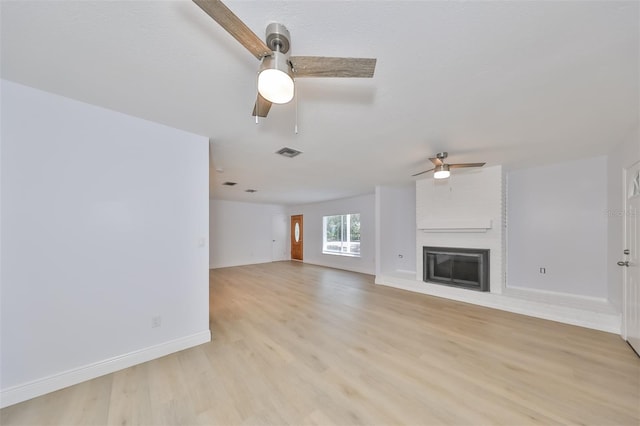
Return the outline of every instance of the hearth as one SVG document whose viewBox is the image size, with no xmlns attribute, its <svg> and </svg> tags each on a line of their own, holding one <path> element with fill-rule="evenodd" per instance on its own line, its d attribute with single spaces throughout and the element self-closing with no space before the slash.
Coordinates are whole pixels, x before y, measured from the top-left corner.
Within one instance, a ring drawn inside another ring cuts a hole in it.
<svg viewBox="0 0 640 426">
<path fill-rule="evenodd" d="M 423 246 L 423 281 L 464 288 L 480 291 L 489 291 L 489 259 L 490 249 L 453 248 L 449 247 L 431 247 Z"/>
</svg>

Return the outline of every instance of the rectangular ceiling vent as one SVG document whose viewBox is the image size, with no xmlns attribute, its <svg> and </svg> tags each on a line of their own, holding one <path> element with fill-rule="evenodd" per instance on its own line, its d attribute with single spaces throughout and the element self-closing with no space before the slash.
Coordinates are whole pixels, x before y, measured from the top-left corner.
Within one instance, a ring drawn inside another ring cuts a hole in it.
<svg viewBox="0 0 640 426">
<path fill-rule="evenodd" d="M 276 152 L 277 154 L 290 158 L 296 157 L 298 155 L 302 153 L 303 152 L 288 147 L 284 147 Z"/>
<path fill-rule="evenodd" d="M 227 186 L 233 186 L 237 184 L 238 183 L 234 182 L 227 181 L 222 184 L 222 185 Z"/>
</svg>

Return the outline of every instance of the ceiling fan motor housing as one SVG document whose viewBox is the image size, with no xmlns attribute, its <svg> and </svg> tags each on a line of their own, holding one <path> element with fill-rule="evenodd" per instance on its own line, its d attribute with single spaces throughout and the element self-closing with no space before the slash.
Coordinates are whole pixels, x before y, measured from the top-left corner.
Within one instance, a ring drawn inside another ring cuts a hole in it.
<svg viewBox="0 0 640 426">
<path fill-rule="evenodd" d="M 290 34 L 287 28 L 282 24 L 273 22 L 268 25 L 266 29 L 266 44 L 272 51 L 277 52 L 285 53 L 288 58 L 288 54 L 290 49 Z"/>
</svg>

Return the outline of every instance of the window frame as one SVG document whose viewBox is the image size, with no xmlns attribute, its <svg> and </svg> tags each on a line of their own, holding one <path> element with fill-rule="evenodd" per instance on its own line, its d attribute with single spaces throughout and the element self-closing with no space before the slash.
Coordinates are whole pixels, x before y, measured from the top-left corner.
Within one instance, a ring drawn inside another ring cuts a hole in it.
<svg viewBox="0 0 640 426">
<path fill-rule="evenodd" d="M 361 257 L 361 233 L 359 232 L 359 240 L 352 240 L 351 225 L 351 220 L 352 216 L 357 215 L 360 223 L 360 213 L 346 213 L 344 214 L 340 214 L 324 215 L 322 218 L 322 254 L 359 258 Z M 327 226 L 330 218 L 334 218 L 335 217 L 340 217 L 341 219 L 340 241 L 328 241 L 327 234 Z M 328 244 L 335 245 L 339 243 L 339 250 L 334 250 L 328 249 Z M 355 243 L 357 243 L 358 251 L 351 251 Z"/>
</svg>

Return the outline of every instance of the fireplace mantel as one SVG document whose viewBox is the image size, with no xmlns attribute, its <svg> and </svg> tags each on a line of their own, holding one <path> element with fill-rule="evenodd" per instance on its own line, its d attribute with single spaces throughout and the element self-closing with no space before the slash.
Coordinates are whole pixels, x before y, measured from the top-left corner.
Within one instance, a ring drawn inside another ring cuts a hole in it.
<svg viewBox="0 0 640 426">
<path fill-rule="evenodd" d="M 492 229 L 492 220 L 487 218 L 454 219 L 425 218 L 417 223 L 417 228 L 425 232 L 434 232 L 438 233 L 447 232 L 486 232 L 490 229 Z"/>
</svg>

